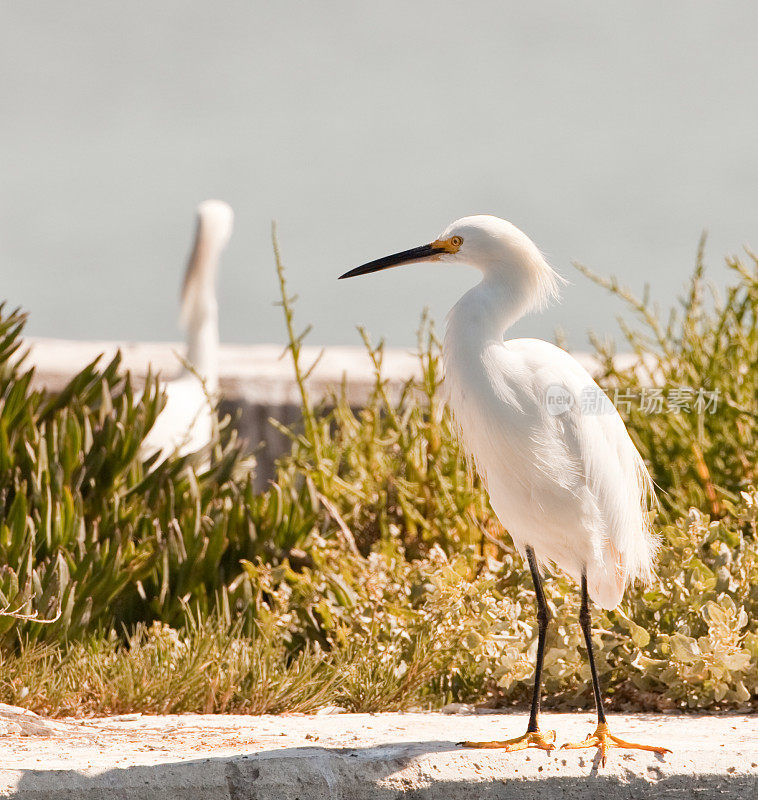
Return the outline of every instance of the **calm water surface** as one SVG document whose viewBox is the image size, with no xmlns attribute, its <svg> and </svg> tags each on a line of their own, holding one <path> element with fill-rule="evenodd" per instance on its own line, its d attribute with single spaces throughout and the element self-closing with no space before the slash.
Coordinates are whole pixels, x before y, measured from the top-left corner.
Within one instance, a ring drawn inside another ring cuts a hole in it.
<svg viewBox="0 0 758 800">
<path fill-rule="evenodd" d="M 666 305 L 687 279 L 701 231 L 709 229 L 708 255 L 716 282 L 724 282 L 722 257 L 758 240 L 758 104 L 756 100 L 758 5 L 747 2 L 484 2 L 249 2 L 39 2 L 3 4 L 0 13 L 0 264 L 3 298 L 31 310 L 31 334 L 81 338 L 176 339 L 176 300 L 196 202 L 210 196 L 224 197 L 236 207 L 237 227 L 221 277 L 222 338 L 231 342 L 282 341 L 269 235 L 270 221 L 276 218 L 292 290 L 300 293 L 299 318 L 314 325 L 313 343 L 357 343 L 357 323 L 399 345 L 411 344 L 424 305 L 440 320 L 476 274 L 429 265 L 339 284 L 335 276 L 358 263 L 432 239 L 451 219 L 485 211 L 509 218 L 536 239 L 556 268 L 572 280 L 561 306 L 520 324 L 518 333 L 548 337 L 561 326 L 574 346 L 582 346 L 588 328 L 611 332 L 618 306 L 571 269 L 572 259 L 617 276 L 637 290 L 650 281 L 654 296 Z"/>
</svg>

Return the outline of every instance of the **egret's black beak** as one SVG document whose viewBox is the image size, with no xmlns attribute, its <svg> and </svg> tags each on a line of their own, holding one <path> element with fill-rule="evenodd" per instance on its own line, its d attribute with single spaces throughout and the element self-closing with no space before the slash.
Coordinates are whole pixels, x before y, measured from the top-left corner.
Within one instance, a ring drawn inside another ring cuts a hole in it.
<svg viewBox="0 0 758 800">
<path fill-rule="evenodd" d="M 400 252 L 372 261 L 351 270 L 341 275 L 339 279 L 343 279 L 372 273 L 405 263 L 418 261 L 449 252 L 449 248 L 442 241 L 424 245 Z"/>
</svg>

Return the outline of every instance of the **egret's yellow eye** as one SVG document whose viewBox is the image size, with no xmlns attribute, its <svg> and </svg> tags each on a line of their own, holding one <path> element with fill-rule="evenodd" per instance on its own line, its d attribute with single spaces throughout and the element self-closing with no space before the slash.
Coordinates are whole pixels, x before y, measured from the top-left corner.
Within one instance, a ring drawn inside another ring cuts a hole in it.
<svg viewBox="0 0 758 800">
<path fill-rule="evenodd" d="M 454 254 L 458 252 L 463 241 L 461 236 L 456 235 L 452 237 L 444 239 L 438 239 L 431 243 L 431 246 L 436 253 L 443 253 Z"/>
</svg>

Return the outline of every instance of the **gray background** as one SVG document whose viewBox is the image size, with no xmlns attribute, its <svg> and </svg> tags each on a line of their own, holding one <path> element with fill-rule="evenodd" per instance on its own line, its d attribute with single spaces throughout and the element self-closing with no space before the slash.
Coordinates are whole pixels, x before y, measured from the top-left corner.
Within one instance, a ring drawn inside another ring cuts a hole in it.
<svg viewBox="0 0 758 800">
<path fill-rule="evenodd" d="M 756 3 L 656 2 L 344 2 L 73 2 L 45 1 L 0 3 L 0 295 L 31 310 L 31 334 L 84 338 L 177 339 L 176 300 L 197 202 L 212 195 L 231 201 L 237 213 L 236 230 L 220 280 L 222 338 L 230 342 L 282 341 L 269 235 L 270 220 L 276 218 L 291 287 L 300 294 L 299 320 L 314 324 L 313 343 L 357 343 L 356 323 L 396 344 L 410 344 L 424 304 L 441 323 L 447 309 L 476 276 L 467 270 L 428 265 L 338 284 L 335 276 L 360 262 L 427 241 L 455 217 L 484 211 L 509 218 L 534 238 L 557 269 L 572 280 L 561 306 L 520 324 L 518 332 L 547 336 L 560 325 L 574 347 L 583 345 L 587 328 L 611 332 L 618 306 L 571 269 L 572 258 L 619 277 L 638 290 L 649 280 L 656 298 L 669 305 L 688 277 L 700 232 L 710 230 L 708 253 L 715 281 L 724 282 L 723 256 L 756 241 L 758 10 Z"/>
</svg>

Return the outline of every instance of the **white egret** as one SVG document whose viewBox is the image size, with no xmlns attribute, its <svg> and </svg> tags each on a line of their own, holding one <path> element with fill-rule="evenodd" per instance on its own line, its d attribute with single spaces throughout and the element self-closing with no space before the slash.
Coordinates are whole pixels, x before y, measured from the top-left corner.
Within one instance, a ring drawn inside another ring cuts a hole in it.
<svg viewBox="0 0 758 800">
<path fill-rule="evenodd" d="M 162 384 L 167 396 L 165 405 L 143 444 L 143 452 L 148 455 L 160 452 L 163 458 L 174 452 L 183 455 L 197 451 L 207 444 L 213 436 L 214 421 L 213 398 L 218 389 L 218 357 L 219 341 L 216 281 L 220 257 L 231 236 L 234 216 L 231 207 L 223 201 L 210 199 L 200 203 L 197 209 L 197 222 L 195 239 L 183 282 L 180 320 L 187 333 L 187 349 L 184 368 L 178 377 Z"/>
<path fill-rule="evenodd" d="M 580 623 L 588 653 L 598 720 L 597 729 L 583 741 L 565 747 L 598 747 L 604 764 L 608 746 L 667 752 L 666 748 L 625 742 L 609 732 L 594 660 L 590 624 L 590 598 L 607 610 L 617 607 L 627 586 L 637 578 L 647 582 L 652 578 L 657 542 L 651 530 L 648 509 L 653 498 L 651 478 L 618 413 L 590 375 L 572 356 L 550 343 L 534 339 L 504 340 L 504 332 L 524 315 L 556 298 L 563 279 L 548 265 L 536 245 L 513 224 L 493 216 L 477 215 L 456 220 L 434 242 L 376 260 L 345 273 L 341 278 L 363 275 L 405 263 L 433 262 L 469 264 L 483 272 L 482 282 L 466 293 L 450 312 L 443 344 L 446 396 L 465 448 L 486 485 L 493 510 L 528 563 L 534 583 L 538 613 L 538 645 L 531 712 L 526 734 L 510 740 L 462 743 L 467 746 L 518 750 L 528 747 L 555 749 L 555 731 L 542 733 L 539 728 L 541 674 L 550 612 L 541 586 L 540 564 L 554 564 L 581 583 Z M 584 407 L 588 392 L 594 398 L 591 408 Z"/>
</svg>

